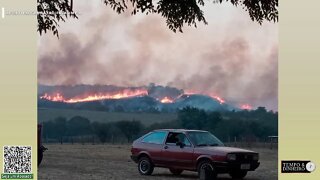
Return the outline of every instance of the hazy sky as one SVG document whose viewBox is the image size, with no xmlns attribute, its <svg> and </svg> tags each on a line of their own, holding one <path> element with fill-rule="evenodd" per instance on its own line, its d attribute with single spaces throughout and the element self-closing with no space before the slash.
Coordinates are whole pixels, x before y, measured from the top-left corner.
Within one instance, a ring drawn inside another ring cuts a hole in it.
<svg viewBox="0 0 320 180">
<path fill-rule="evenodd" d="M 39 46 L 38 80 L 40 84 L 55 85 L 96 84 L 108 84 L 122 86 L 134 86 L 147 85 L 151 82 L 162 85 L 168 85 L 183 89 L 206 93 L 216 94 L 230 101 L 238 103 L 248 103 L 254 106 L 265 106 L 269 109 L 277 110 L 278 106 L 277 86 L 278 82 L 278 24 L 266 22 L 262 25 L 251 21 L 248 14 L 241 8 L 234 7 L 228 3 L 220 4 L 207 3 L 204 9 L 208 25 L 199 24 L 198 28 L 190 27 L 184 27 L 184 33 L 174 33 L 167 28 L 164 19 L 157 15 L 144 15 L 132 16 L 128 14 L 118 15 L 99 0 L 79 0 L 74 3 L 75 11 L 80 12 L 79 19 L 69 21 L 60 24 L 60 40 L 50 33 L 40 37 Z"/>
</svg>

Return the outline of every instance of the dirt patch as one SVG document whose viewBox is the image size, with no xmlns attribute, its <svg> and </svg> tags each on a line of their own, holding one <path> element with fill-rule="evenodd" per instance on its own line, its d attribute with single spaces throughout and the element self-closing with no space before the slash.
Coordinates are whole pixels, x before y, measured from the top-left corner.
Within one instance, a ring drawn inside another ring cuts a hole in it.
<svg viewBox="0 0 320 180">
<path fill-rule="evenodd" d="M 152 176 L 142 176 L 138 173 L 137 166 L 130 158 L 130 145 L 68 145 L 64 145 L 56 144 L 54 145 L 45 145 L 49 150 L 45 152 L 42 164 L 38 169 L 38 178 L 42 180 L 54 180 L 58 179 L 79 180 L 96 180 L 100 179 L 107 180 L 152 180 L 154 179 L 158 180 L 163 179 L 170 180 L 191 179 L 198 180 L 197 173 L 185 171 L 181 176 L 173 176 L 167 169 L 161 168 L 156 168 Z M 245 179 L 250 180 L 277 180 L 277 150 L 263 149 L 252 149 L 260 153 L 260 159 L 261 165 L 255 172 L 249 172 Z M 231 179 L 228 175 L 218 175 L 219 179 L 224 180 Z"/>
</svg>

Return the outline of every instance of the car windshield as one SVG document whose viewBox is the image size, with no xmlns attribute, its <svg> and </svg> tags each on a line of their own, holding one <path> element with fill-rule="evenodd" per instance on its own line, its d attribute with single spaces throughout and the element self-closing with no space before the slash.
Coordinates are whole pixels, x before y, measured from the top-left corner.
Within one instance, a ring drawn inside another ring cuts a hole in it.
<svg viewBox="0 0 320 180">
<path fill-rule="evenodd" d="M 210 133 L 209 132 L 193 131 L 192 132 L 188 132 L 188 135 L 195 146 L 224 146 L 224 145 L 220 140 Z"/>
</svg>

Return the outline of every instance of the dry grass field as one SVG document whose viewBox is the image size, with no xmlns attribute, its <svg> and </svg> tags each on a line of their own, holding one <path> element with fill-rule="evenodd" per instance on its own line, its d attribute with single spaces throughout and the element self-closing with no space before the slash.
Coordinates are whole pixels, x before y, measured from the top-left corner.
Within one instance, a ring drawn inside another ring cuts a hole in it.
<svg viewBox="0 0 320 180">
<path fill-rule="evenodd" d="M 49 145 L 45 145 L 49 150 L 45 152 L 43 161 L 38 170 L 38 178 L 41 180 L 118 180 L 163 180 L 161 179 L 170 180 L 197 180 L 197 174 L 193 172 L 189 172 L 185 171 L 181 176 L 173 176 L 167 169 L 161 168 L 156 168 L 152 176 L 142 176 L 138 173 L 136 164 L 130 160 L 130 145 L 83 145 L 79 144 L 69 145 L 51 144 Z M 256 171 L 248 173 L 246 180 L 277 180 L 277 150 L 272 150 L 264 148 L 254 149 L 255 151 L 260 152 L 260 159 L 261 165 Z M 218 179 L 223 180 L 232 179 L 227 175 L 219 175 Z"/>
</svg>

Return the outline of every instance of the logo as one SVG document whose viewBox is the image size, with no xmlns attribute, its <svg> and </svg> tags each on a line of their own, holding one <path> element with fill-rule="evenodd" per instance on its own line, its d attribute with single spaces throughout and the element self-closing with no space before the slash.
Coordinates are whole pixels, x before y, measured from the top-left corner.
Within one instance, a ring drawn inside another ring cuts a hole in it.
<svg viewBox="0 0 320 180">
<path fill-rule="evenodd" d="M 281 172 L 284 173 L 309 173 L 313 172 L 316 168 L 316 164 L 310 161 L 281 161 Z"/>
<path fill-rule="evenodd" d="M 316 169 L 316 165 L 312 162 L 310 162 L 306 164 L 306 169 L 310 172 L 312 172 Z"/>
</svg>

